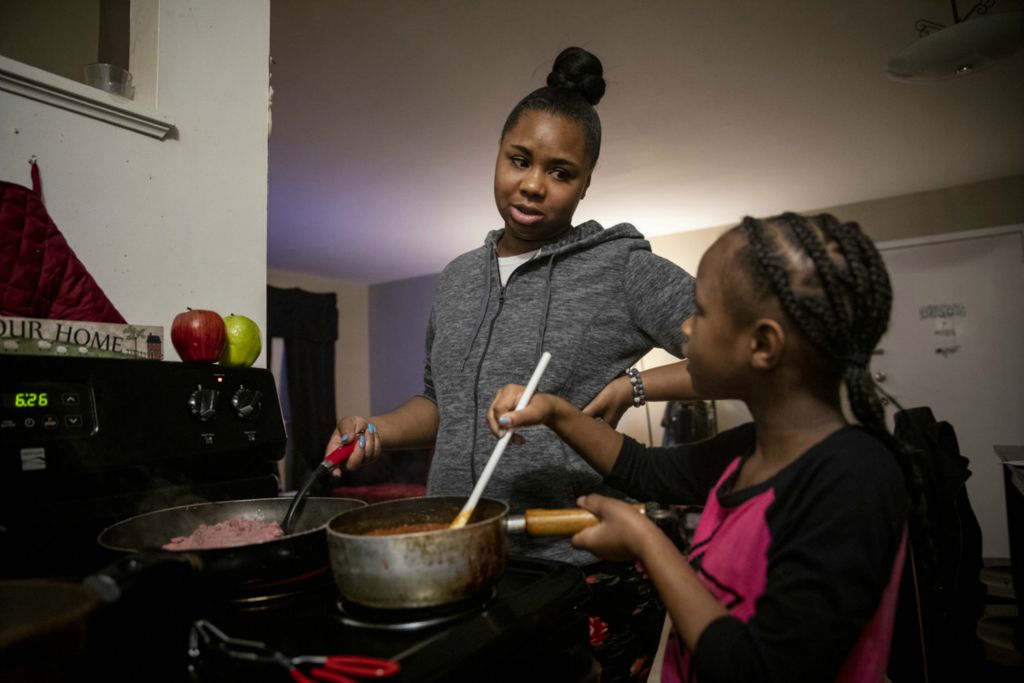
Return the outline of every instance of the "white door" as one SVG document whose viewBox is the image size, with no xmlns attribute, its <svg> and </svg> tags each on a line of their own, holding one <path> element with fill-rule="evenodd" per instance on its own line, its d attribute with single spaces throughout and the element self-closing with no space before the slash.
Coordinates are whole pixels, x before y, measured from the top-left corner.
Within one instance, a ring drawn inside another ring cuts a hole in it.
<svg viewBox="0 0 1024 683">
<path fill-rule="evenodd" d="M 880 354 L 873 357 L 872 370 L 882 387 L 906 408 L 929 405 L 938 421 L 947 421 L 955 428 L 963 455 L 970 459 L 969 499 L 983 531 L 983 556 L 1006 559 L 1009 550 L 1001 466 L 992 446 L 999 444 L 1024 444 L 1024 233 L 1021 225 L 906 240 L 878 243 L 893 282 L 894 300 L 890 328 L 880 344 Z M 890 428 L 894 410 L 888 406 Z"/>
</svg>

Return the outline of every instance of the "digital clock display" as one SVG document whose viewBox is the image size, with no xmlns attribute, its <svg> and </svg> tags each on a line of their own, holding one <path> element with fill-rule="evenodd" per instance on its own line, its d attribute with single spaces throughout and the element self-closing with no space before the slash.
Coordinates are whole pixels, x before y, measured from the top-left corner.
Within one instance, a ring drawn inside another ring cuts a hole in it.
<svg viewBox="0 0 1024 683">
<path fill-rule="evenodd" d="M 50 405 L 50 394 L 46 391 L 18 391 L 20 392 L 4 393 L 2 397 L 2 406 L 5 408 L 26 409 L 46 407 Z"/>
</svg>

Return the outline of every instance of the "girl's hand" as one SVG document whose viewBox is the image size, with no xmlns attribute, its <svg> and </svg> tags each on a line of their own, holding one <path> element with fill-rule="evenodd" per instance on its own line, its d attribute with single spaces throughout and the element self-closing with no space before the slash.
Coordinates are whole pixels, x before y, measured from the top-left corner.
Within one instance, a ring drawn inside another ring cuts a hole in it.
<svg viewBox="0 0 1024 683">
<path fill-rule="evenodd" d="M 579 497 L 578 504 L 598 517 L 598 524 L 579 531 L 571 539 L 572 546 L 591 552 L 604 560 L 632 560 L 639 559 L 639 549 L 644 536 L 652 532 L 661 533 L 653 523 L 641 512 L 624 501 L 596 494 Z"/>
<path fill-rule="evenodd" d="M 546 424 L 552 419 L 559 399 L 549 394 L 535 393 L 525 408 L 519 411 L 514 411 L 523 394 L 525 386 L 509 384 L 498 391 L 487 413 L 488 425 L 495 436 L 502 437 L 508 429 L 542 424 Z M 521 444 L 525 441 L 520 434 L 514 433 L 512 439 L 513 443 Z"/>
<path fill-rule="evenodd" d="M 357 440 L 357 445 L 352 454 L 344 464 L 344 469 L 351 470 L 359 469 L 365 463 L 380 457 L 383 449 L 382 441 L 375 425 L 362 416 L 348 416 L 340 419 L 336 428 L 329 440 L 325 452 L 325 457 L 336 449 L 347 444 L 353 439 Z"/>
</svg>

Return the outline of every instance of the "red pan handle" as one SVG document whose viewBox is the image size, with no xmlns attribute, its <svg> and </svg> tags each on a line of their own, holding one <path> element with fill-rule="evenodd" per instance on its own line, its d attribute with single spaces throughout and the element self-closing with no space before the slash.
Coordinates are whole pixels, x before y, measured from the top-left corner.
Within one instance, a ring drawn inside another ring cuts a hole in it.
<svg viewBox="0 0 1024 683">
<path fill-rule="evenodd" d="M 281 523 L 282 529 L 286 535 L 291 534 L 295 516 L 307 494 L 315 482 L 346 460 L 354 450 L 355 441 L 332 451 L 308 477 L 302 487 L 294 496 Z"/>
<path fill-rule="evenodd" d="M 356 446 L 356 442 L 354 441 L 336 449 L 326 456 L 322 464 L 323 467 L 331 469 L 337 467 L 346 461 L 350 457 Z"/>
</svg>

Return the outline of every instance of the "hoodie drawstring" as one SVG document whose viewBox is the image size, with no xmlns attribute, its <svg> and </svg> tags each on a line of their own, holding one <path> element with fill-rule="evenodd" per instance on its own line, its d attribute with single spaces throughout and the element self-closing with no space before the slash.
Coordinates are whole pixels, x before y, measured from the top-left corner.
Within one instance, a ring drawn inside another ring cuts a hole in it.
<svg viewBox="0 0 1024 683">
<path fill-rule="evenodd" d="M 541 316 L 538 336 L 535 351 L 535 358 L 539 359 L 544 350 L 544 342 L 549 315 L 552 293 L 552 273 L 556 256 L 556 253 L 552 253 L 549 259 L 546 271 L 545 286 L 545 301 L 543 310 Z"/>
<path fill-rule="evenodd" d="M 480 303 L 478 316 L 474 331 L 466 347 L 463 359 L 461 363 L 460 370 L 464 370 L 466 363 L 484 322 L 489 301 L 489 297 L 492 286 L 492 279 L 490 271 L 492 260 L 496 258 L 492 249 L 484 260 L 483 271 L 483 275 L 487 285 L 484 289 Z"/>
</svg>

